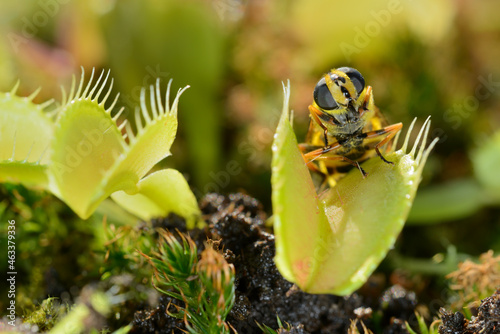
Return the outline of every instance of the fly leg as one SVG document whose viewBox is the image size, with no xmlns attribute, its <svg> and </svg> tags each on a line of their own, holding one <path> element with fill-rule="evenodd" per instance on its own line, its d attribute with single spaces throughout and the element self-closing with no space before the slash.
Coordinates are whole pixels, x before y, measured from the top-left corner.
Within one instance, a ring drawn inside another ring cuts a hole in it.
<svg viewBox="0 0 500 334">
<path fill-rule="evenodd" d="M 359 117 L 362 117 L 367 111 L 372 109 L 374 107 L 373 104 L 374 104 L 373 99 L 372 92 L 372 88 L 371 86 L 367 86 L 365 91 L 365 95 L 362 103 L 358 110 L 359 112 Z"/>
<path fill-rule="evenodd" d="M 309 150 L 311 145 L 306 144 L 304 143 L 300 143 L 302 144 L 298 144 L 299 149 L 301 152 L 303 158 L 308 168 L 312 171 L 318 173 L 322 173 L 320 169 L 314 164 L 311 162 L 313 161 L 307 158 L 306 157 L 306 153 L 305 152 Z"/>
<path fill-rule="evenodd" d="M 319 117 L 321 114 L 321 113 L 318 109 L 311 105 L 308 108 L 311 115 L 315 122 L 323 129 L 324 137 L 325 148 L 329 146 L 328 139 L 328 131 L 324 124 L 322 122 Z"/>
<path fill-rule="evenodd" d="M 361 173 L 364 179 L 368 175 L 362 168 L 357 161 L 352 160 L 344 156 L 338 155 L 325 155 L 328 153 L 337 149 L 341 147 L 341 146 L 338 142 L 334 144 L 326 147 L 314 150 L 303 155 L 305 161 L 308 164 L 313 161 L 318 160 L 335 161 L 335 160 L 339 161 L 343 161 L 350 164 L 358 169 Z"/>
<path fill-rule="evenodd" d="M 380 151 L 380 147 L 381 147 L 387 143 L 400 131 L 402 127 L 402 123 L 397 123 L 383 128 L 379 130 L 370 131 L 363 134 L 365 139 L 369 140 L 373 140 L 382 136 L 387 135 L 379 142 L 374 146 L 376 152 L 379 157 L 385 162 L 389 164 L 394 165 L 394 163 L 390 161 L 386 160 Z"/>
</svg>

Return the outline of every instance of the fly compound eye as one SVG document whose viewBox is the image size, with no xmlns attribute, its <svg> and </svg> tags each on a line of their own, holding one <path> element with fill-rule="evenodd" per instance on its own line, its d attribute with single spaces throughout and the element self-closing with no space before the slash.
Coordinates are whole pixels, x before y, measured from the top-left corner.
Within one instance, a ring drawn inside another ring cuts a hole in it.
<svg viewBox="0 0 500 334">
<path fill-rule="evenodd" d="M 314 95 L 313 93 L 314 100 L 318 106 L 322 109 L 327 110 L 332 110 L 338 108 L 338 104 L 336 102 L 327 86 L 325 78 L 322 78 L 317 84 L 314 90 Z"/>
<path fill-rule="evenodd" d="M 359 71 L 353 68 L 349 67 L 342 67 L 337 69 L 337 70 L 345 73 L 349 78 L 353 84 L 356 90 L 358 95 L 362 92 L 365 86 L 365 82 L 364 78 Z"/>
</svg>

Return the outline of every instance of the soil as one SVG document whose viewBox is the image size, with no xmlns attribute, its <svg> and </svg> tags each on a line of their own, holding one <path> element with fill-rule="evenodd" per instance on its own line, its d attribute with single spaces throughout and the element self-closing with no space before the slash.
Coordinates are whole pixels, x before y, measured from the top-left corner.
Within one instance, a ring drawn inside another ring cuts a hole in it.
<svg viewBox="0 0 500 334">
<path fill-rule="evenodd" d="M 459 334 L 488 333 L 500 333 L 500 290 L 497 290 L 492 296 L 484 299 L 479 307 L 477 316 L 473 316 L 470 321 L 466 319 L 464 315 L 460 312 L 449 312 L 443 309 L 440 310 L 442 323 L 439 327 L 439 334 Z"/>
<path fill-rule="evenodd" d="M 187 231 L 183 220 L 175 215 L 151 221 L 152 227 L 161 227 L 173 231 L 177 230 L 190 235 L 197 245 L 199 250 L 203 249 L 206 239 L 214 239 L 228 262 L 234 264 L 236 294 L 235 303 L 226 320 L 239 334 L 254 333 L 262 333 L 257 324 L 264 324 L 274 329 L 278 328 L 277 318 L 291 326 L 290 330 L 282 333 L 346 333 L 353 319 L 361 319 L 368 328 L 379 333 L 408 333 L 404 323 L 414 317 L 415 309 L 418 303 L 415 293 L 407 291 L 399 285 L 390 286 L 381 293 L 376 286 L 379 295 L 375 296 L 370 286 L 366 286 L 357 293 L 344 297 L 329 295 L 315 295 L 302 292 L 280 275 L 273 261 L 275 253 L 275 242 L 273 234 L 264 225 L 266 216 L 260 203 L 252 197 L 239 193 L 226 196 L 215 194 L 208 194 L 201 200 L 200 207 L 208 224 L 206 228 Z M 173 301 L 167 297 L 162 297 L 156 309 L 135 312 L 132 333 L 183 333 L 184 326 L 182 322 L 167 315 L 167 307 Z M 363 333 L 361 325 L 358 320 L 358 329 Z M 174 306 L 170 305 L 170 311 L 175 311 Z"/>
</svg>

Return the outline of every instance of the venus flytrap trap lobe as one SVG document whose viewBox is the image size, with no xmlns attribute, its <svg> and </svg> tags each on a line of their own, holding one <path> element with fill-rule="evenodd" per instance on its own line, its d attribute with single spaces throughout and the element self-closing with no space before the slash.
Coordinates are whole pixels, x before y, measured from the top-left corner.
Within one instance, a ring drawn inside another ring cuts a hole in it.
<svg viewBox="0 0 500 334">
<path fill-rule="evenodd" d="M 116 124 L 111 115 L 114 103 L 106 110 L 104 106 L 112 88 L 113 82 L 112 79 L 106 95 L 99 101 L 100 96 L 106 84 L 110 72 L 102 82 L 99 90 L 95 93 L 104 75 L 103 71 L 91 90 L 94 71 L 84 90 L 84 74 L 82 70 L 82 77 L 76 93 L 74 79 L 68 99 L 63 93 L 63 104 L 57 120 L 54 136 L 50 148 L 50 156 L 49 173 L 52 191 L 67 203 L 82 218 L 88 218 L 102 200 L 115 190 L 112 184 L 106 184 L 103 189 L 100 185 L 106 174 L 113 166 L 120 155 L 124 154 L 126 145 Z M 128 188 L 133 187 L 133 181 L 129 183 L 120 186 Z"/>
<path fill-rule="evenodd" d="M 102 201 L 113 194 L 113 199 L 123 207 L 143 219 L 174 212 L 186 218 L 189 226 L 194 226 L 200 215 L 196 200 L 183 176 L 177 171 L 171 169 L 161 170 L 145 176 L 159 161 L 171 154 L 170 149 L 177 131 L 177 108 L 180 96 L 187 87 L 180 89 L 172 104 L 168 104 L 171 80 L 167 89 L 164 106 L 160 93 L 159 80 L 150 89 L 149 109 L 146 102 L 146 88 L 141 91 L 141 108 L 135 111 L 136 132 L 125 122 L 118 125 L 118 118 L 123 108 L 112 117 L 111 113 L 117 101 L 118 95 L 109 108 L 104 107 L 111 93 L 113 79 L 104 94 L 109 75 L 103 72 L 93 84 L 94 70 L 88 83 L 84 85 L 84 70 L 77 89 L 74 78 L 69 95 L 63 90 L 63 103 L 57 111 L 57 119 L 54 124 L 53 117 L 42 110 L 48 103 L 38 106 L 31 102 L 36 93 L 26 99 L 14 96 L 15 89 L 10 93 L 0 95 L 1 144 L 0 181 L 15 182 L 48 190 L 65 202 L 83 219 L 88 218 Z M 30 160 L 35 155 L 41 156 L 38 160 Z M 32 138 L 34 134 L 37 139 L 36 143 Z M 4 147 L 10 147 L 7 154 Z M 124 126 L 126 134 L 122 136 Z M 48 154 L 42 154 L 48 148 Z"/>
<path fill-rule="evenodd" d="M 12 182 L 44 189 L 48 187 L 46 168 L 47 156 L 46 151 L 54 131 L 53 119 L 55 115 L 44 110 L 54 102 L 50 100 L 38 105 L 32 102 L 39 90 L 26 97 L 15 96 L 20 82 L 17 82 L 13 89 L 7 93 L 0 93 L 0 181 Z"/>
<path fill-rule="evenodd" d="M 289 86 L 283 88 L 285 95 L 282 115 L 275 136 L 273 147 L 272 173 L 274 224 L 276 239 L 276 265 L 285 278 L 297 284 L 302 290 L 312 293 L 329 293 L 347 296 L 362 285 L 382 260 L 393 245 L 403 226 L 415 196 L 425 162 L 432 148 L 436 144 L 437 138 L 425 149 L 426 139 L 430 126 L 429 118 L 423 125 L 411 151 L 407 153 L 410 134 L 415 121 L 411 125 L 401 149 L 395 151 L 396 141 L 384 155 L 389 161 L 394 162 L 394 167 L 375 157 L 363 163 L 362 167 L 369 175 L 364 179 L 357 169 L 352 170 L 331 189 L 318 195 L 308 170 L 297 147 L 297 142 L 291 123 L 288 105 L 290 91 Z"/>
</svg>

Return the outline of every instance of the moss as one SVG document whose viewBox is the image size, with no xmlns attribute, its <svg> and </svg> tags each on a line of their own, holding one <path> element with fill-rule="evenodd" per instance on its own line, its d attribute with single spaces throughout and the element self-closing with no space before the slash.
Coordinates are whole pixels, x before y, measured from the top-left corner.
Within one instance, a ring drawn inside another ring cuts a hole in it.
<svg viewBox="0 0 500 334">
<path fill-rule="evenodd" d="M 67 306 L 61 305 L 58 299 L 54 297 L 50 297 L 46 299 L 32 311 L 25 314 L 24 322 L 32 325 L 36 325 L 40 331 L 46 331 L 51 330 L 58 321 L 66 314 L 68 310 Z"/>
<path fill-rule="evenodd" d="M 450 288 L 458 293 L 458 300 L 454 302 L 452 306 L 455 310 L 459 310 L 464 307 L 475 308 L 479 305 L 479 300 L 487 297 L 493 293 L 500 285 L 500 256 L 495 257 L 492 250 L 491 250 L 479 256 L 479 264 L 467 259 L 458 265 L 458 269 L 446 276 L 451 282 Z"/>
<path fill-rule="evenodd" d="M 273 260 L 275 253 L 274 237 L 271 230 L 265 226 L 266 216 L 260 203 L 252 197 L 239 193 L 226 196 L 212 193 L 205 196 L 200 202 L 200 208 L 207 223 L 204 229 L 187 230 L 185 223 L 179 216 L 171 215 L 163 219 L 155 219 L 147 225 L 161 227 L 171 231 L 178 230 L 190 236 L 198 247 L 202 249 L 207 238 L 222 253 L 228 263 L 235 266 L 235 302 L 226 319 L 229 325 L 239 333 L 261 333 L 259 324 L 280 333 L 312 333 L 345 333 L 351 327 L 351 320 L 362 319 L 365 326 L 375 331 L 404 330 L 405 324 L 413 315 L 418 303 L 415 293 L 406 290 L 399 286 L 388 287 L 385 291 L 378 291 L 380 298 L 373 298 L 373 292 L 368 285 L 361 294 L 357 293 L 347 297 L 305 293 L 283 278 L 277 269 Z M 175 313 L 176 307 L 184 303 L 163 297 L 155 308 L 136 312 L 132 333 L 171 333 L 172 329 L 176 333 L 186 327 L 165 313 Z M 290 328 L 281 328 L 276 316 L 280 318 L 283 324 L 289 324 Z M 358 328 L 363 333 L 361 322 L 357 321 Z"/>
<path fill-rule="evenodd" d="M 440 310 L 442 321 L 442 323 L 439 327 L 439 333 L 442 334 L 450 333 L 459 334 L 487 333 L 498 333 L 500 322 L 500 291 L 497 290 L 493 295 L 483 300 L 478 308 L 478 312 L 477 316 L 472 318 L 472 320 L 467 320 L 461 312 L 450 312 L 443 309 Z"/>
</svg>

